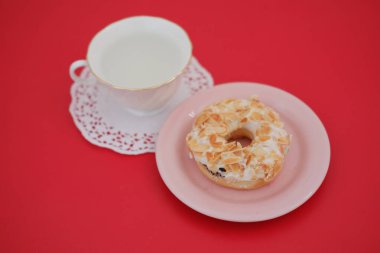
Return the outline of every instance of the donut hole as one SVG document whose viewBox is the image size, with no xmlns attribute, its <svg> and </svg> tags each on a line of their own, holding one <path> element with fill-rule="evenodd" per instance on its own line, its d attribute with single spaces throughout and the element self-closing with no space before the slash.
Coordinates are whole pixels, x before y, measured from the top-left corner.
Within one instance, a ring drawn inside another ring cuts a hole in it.
<svg viewBox="0 0 380 253">
<path fill-rule="evenodd" d="M 253 142 L 254 138 L 253 134 L 249 131 L 246 129 L 241 128 L 232 132 L 227 140 L 229 142 L 238 142 L 243 146 L 241 147 L 245 147 L 249 145 Z"/>
</svg>

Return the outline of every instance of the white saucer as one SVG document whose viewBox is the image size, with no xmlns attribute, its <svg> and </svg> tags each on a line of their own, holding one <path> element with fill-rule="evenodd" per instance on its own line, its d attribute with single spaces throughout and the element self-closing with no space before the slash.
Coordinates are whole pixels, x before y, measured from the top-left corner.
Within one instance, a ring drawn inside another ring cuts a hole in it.
<svg viewBox="0 0 380 253">
<path fill-rule="evenodd" d="M 213 86 L 213 80 L 209 72 L 202 67 L 194 57 L 181 81 L 181 84 L 173 98 L 169 102 L 161 111 L 149 116 L 139 116 L 132 113 L 113 99 L 109 91 L 109 87 L 100 84 L 80 83 L 74 83 L 71 88 L 72 101 L 69 110 L 77 127 L 81 132 L 84 138 L 93 144 L 101 147 L 108 148 L 122 154 L 140 154 L 148 152 L 155 152 L 155 144 L 159 129 L 170 113 L 183 101 L 190 96 L 198 92 L 209 88 Z M 89 69 L 84 69 L 81 74 L 82 77 L 90 77 L 90 73 Z"/>
</svg>

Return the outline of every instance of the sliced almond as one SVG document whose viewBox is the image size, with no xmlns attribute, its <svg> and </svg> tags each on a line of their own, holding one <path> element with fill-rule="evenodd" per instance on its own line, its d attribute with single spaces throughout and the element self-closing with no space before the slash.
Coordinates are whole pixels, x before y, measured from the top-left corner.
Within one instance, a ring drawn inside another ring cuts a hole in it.
<svg viewBox="0 0 380 253">
<path fill-rule="evenodd" d="M 270 136 L 260 136 L 259 139 L 261 142 L 264 142 L 270 139 Z"/>
<path fill-rule="evenodd" d="M 188 142 L 192 139 L 192 135 L 190 134 L 189 133 L 186 137 L 186 141 Z"/>
<path fill-rule="evenodd" d="M 253 157 L 252 154 L 250 154 L 247 156 L 246 165 L 248 166 L 250 163 Z"/>
<path fill-rule="evenodd" d="M 224 124 L 213 125 L 208 123 L 207 122 L 207 127 L 205 129 L 205 134 L 208 135 L 217 134 L 223 136 L 227 135 L 228 131 L 227 126 Z"/>
<path fill-rule="evenodd" d="M 196 156 L 202 156 L 203 154 L 203 152 L 201 152 L 193 151 L 193 155 Z"/>
<path fill-rule="evenodd" d="M 281 137 L 277 139 L 277 142 L 280 144 L 289 144 L 289 139 L 285 137 Z"/>
<path fill-rule="evenodd" d="M 220 148 L 224 145 L 223 144 L 222 142 L 218 142 L 214 143 L 211 143 L 211 145 L 215 148 Z"/>
<path fill-rule="evenodd" d="M 209 161 L 213 159 L 213 154 L 210 152 L 206 152 L 206 159 Z"/>
<path fill-rule="evenodd" d="M 206 121 L 208 120 L 209 116 L 208 114 L 204 113 L 203 113 L 196 119 L 195 124 L 196 126 L 200 126 L 202 124 Z"/>
<path fill-rule="evenodd" d="M 248 146 L 246 147 L 245 147 L 242 149 L 243 153 L 247 156 L 251 154 L 253 152 L 248 148 L 250 146 Z"/>
<path fill-rule="evenodd" d="M 231 103 L 235 101 L 236 100 L 231 98 L 229 99 L 225 99 L 221 102 L 219 103 L 223 104 L 227 104 Z"/>
<path fill-rule="evenodd" d="M 189 139 L 188 138 L 187 143 L 189 147 L 192 146 L 197 145 L 198 144 L 196 140 L 194 139 Z"/>
<path fill-rule="evenodd" d="M 226 165 L 226 166 L 228 170 L 228 171 L 238 173 L 241 175 L 239 176 L 243 176 L 244 172 L 244 168 L 241 164 L 235 163 L 236 164 L 232 164 Z"/>
<path fill-rule="evenodd" d="M 233 164 L 241 162 L 242 158 L 240 157 L 234 156 L 236 157 L 231 157 L 221 161 L 224 163 L 225 164 Z"/>
<path fill-rule="evenodd" d="M 271 131 L 271 129 L 269 125 L 267 124 L 263 124 L 260 129 L 261 133 L 265 135 L 268 135 Z"/>
<path fill-rule="evenodd" d="M 217 141 L 217 135 L 215 134 L 211 134 L 213 135 L 210 135 L 209 139 L 210 137 L 210 143 L 216 143 Z"/>
<path fill-rule="evenodd" d="M 221 153 L 222 159 L 227 159 L 233 157 L 242 157 L 244 154 L 245 148 L 234 148 L 236 149 L 229 150 Z"/>
<path fill-rule="evenodd" d="M 243 105 L 238 105 L 235 110 L 237 112 L 241 115 L 248 112 L 249 110 L 250 112 L 250 108 L 247 108 Z"/>
<path fill-rule="evenodd" d="M 209 146 L 204 144 L 196 144 L 198 145 L 193 145 L 189 147 L 193 152 L 204 152 L 208 150 L 209 148 Z"/>
<path fill-rule="evenodd" d="M 249 120 L 245 117 L 239 121 L 242 123 L 245 123 Z"/>
<path fill-rule="evenodd" d="M 271 129 L 269 125 L 267 124 L 262 124 L 261 127 L 256 130 L 256 136 L 258 136 L 269 135 L 271 131 Z"/>
<path fill-rule="evenodd" d="M 219 152 L 214 152 L 213 155 L 213 159 L 212 160 L 213 162 L 218 161 L 221 157 L 221 153 Z"/>
<path fill-rule="evenodd" d="M 211 118 L 216 121 L 219 122 L 221 121 L 221 118 L 219 114 L 216 114 L 214 113 L 210 115 Z"/>
<path fill-rule="evenodd" d="M 242 156 L 242 152 L 243 154 L 242 149 L 238 149 L 240 150 L 234 150 L 233 153 L 235 156 Z"/>
<path fill-rule="evenodd" d="M 212 134 L 210 137 L 210 144 L 214 147 L 221 147 L 223 146 L 223 142 L 218 142 L 217 139 L 218 138 L 216 134 Z"/>
<path fill-rule="evenodd" d="M 223 113 L 222 116 L 225 120 L 237 120 L 239 119 L 239 115 L 238 115 L 235 113 L 229 112 L 225 112 L 227 113 Z"/>
<path fill-rule="evenodd" d="M 260 109 L 264 108 L 264 105 L 258 100 L 252 100 L 251 102 L 251 106 L 256 108 Z"/>
<path fill-rule="evenodd" d="M 233 151 L 228 151 L 226 152 L 222 152 L 221 155 L 222 160 L 229 159 L 227 158 L 234 157 Z"/>
<path fill-rule="evenodd" d="M 236 148 L 236 142 L 230 142 L 225 145 L 225 149 L 226 151 L 230 151 Z"/>
<path fill-rule="evenodd" d="M 251 119 L 254 120 L 263 120 L 263 116 L 259 113 L 257 112 L 252 112 L 252 114 L 250 116 Z"/>
<path fill-rule="evenodd" d="M 275 175 L 276 174 L 281 170 L 282 166 L 282 162 L 280 160 L 276 160 L 273 167 L 274 171 Z"/>
<path fill-rule="evenodd" d="M 278 120 L 278 116 L 275 112 L 274 113 L 271 109 L 268 114 L 270 118 L 274 121 Z"/>
</svg>

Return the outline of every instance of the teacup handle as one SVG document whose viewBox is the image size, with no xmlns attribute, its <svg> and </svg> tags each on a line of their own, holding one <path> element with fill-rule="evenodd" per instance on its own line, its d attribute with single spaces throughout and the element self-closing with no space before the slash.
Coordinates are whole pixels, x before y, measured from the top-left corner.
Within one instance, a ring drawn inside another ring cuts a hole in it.
<svg viewBox="0 0 380 253">
<path fill-rule="evenodd" d="M 80 68 L 87 67 L 88 65 L 86 60 L 76 60 L 78 61 L 74 61 L 70 66 L 69 71 L 70 77 L 71 77 L 73 81 L 78 82 L 82 82 L 86 81 L 86 78 L 83 78 L 79 76 L 75 73 L 76 70 Z"/>
</svg>

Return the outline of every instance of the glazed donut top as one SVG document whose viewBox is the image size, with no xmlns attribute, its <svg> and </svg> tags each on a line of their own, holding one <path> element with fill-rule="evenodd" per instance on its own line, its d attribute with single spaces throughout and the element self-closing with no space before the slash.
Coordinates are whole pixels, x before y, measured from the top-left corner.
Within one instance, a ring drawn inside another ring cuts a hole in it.
<svg viewBox="0 0 380 253">
<path fill-rule="evenodd" d="M 219 176 L 236 180 L 249 181 L 260 179 L 267 181 L 271 181 L 274 176 L 281 170 L 285 154 L 287 153 L 290 140 L 290 136 L 283 128 L 283 124 L 278 115 L 274 110 L 260 102 L 255 96 L 249 99 L 226 99 L 222 101 L 211 105 L 205 108 L 196 118 L 193 128 L 186 138 L 187 144 L 190 150 L 190 155 L 198 162 L 206 166 L 207 169 Z M 230 139 L 236 133 L 241 136 L 249 137 L 252 141 L 248 146 L 244 147 L 238 142 Z"/>
</svg>

